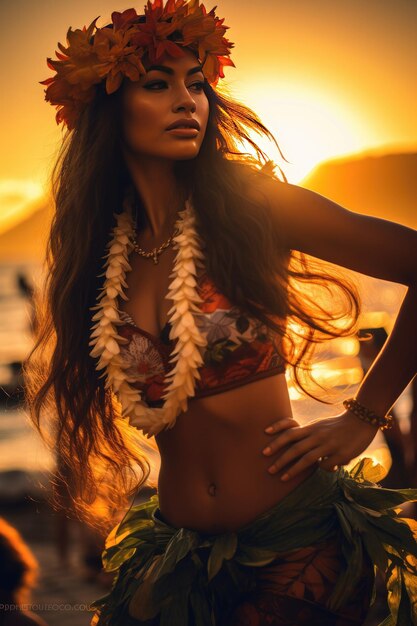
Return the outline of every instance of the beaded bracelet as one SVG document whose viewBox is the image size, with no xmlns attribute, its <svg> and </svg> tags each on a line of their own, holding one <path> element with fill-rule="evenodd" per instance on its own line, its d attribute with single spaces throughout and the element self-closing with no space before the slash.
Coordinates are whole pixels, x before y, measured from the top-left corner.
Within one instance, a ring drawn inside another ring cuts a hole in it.
<svg viewBox="0 0 417 626">
<path fill-rule="evenodd" d="M 391 414 L 388 414 L 383 417 L 379 416 L 356 400 L 355 398 L 350 398 L 343 401 L 343 406 L 348 410 L 354 414 L 359 418 L 364 421 L 378 426 L 382 430 L 384 430 L 392 428 L 393 418 Z"/>
</svg>

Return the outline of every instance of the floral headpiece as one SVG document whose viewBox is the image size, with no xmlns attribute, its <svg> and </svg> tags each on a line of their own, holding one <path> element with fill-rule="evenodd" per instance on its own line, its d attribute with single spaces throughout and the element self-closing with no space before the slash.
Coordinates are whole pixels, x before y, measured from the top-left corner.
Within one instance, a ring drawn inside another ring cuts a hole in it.
<svg viewBox="0 0 417 626">
<path fill-rule="evenodd" d="M 228 27 L 215 14 L 216 6 L 208 13 L 199 0 L 167 0 L 165 8 L 162 0 L 148 1 L 144 8 L 144 15 L 138 15 L 134 8 L 112 13 L 112 23 L 102 28 L 95 27 L 98 17 L 86 28 L 73 30 L 69 27 L 67 34 L 67 48 L 58 42 L 60 52 L 56 51 L 57 60 L 47 59 L 47 64 L 56 74 L 40 83 L 47 86 L 44 98 L 57 108 L 56 123 L 64 122 L 70 130 L 75 126 L 78 117 L 87 104 L 93 100 L 96 90 L 95 86 L 105 80 L 106 93 L 111 94 L 119 88 L 124 77 L 136 82 L 146 71 L 141 59 L 146 52 L 153 64 L 165 53 L 173 57 L 185 56 L 183 48 L 187 47 L 196 53 L 201 64 L 204 76 L 212 86 L 216 86 L 219 78 L 224 78 L 223 66 L 236 66 L 228 56 L 234 45 L 223 36 Z"/>
</svg>

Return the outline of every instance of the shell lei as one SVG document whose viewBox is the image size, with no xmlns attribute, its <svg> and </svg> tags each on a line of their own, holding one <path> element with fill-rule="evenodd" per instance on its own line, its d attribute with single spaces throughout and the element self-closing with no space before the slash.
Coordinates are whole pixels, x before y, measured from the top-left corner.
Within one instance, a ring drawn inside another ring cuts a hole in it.
<svg viewBox="0 0 417 626">
<path fill-rule="evenodd" d="M 90 346 L 94 346 L 89 355 L 99 358 L 95 369 L 104 371 L 100 378 L 107 376 L 105 388 L 112 387 L 122 407 L 121 416 L 129 419 L 129 424 L 141 430 L 150 438 L 165 428 L 173 428 L 179 413 L 187 411 L 188 398 L 195 395 L 195 378 L 201 379 L 198 369 L 203 362 L 202 351 L 207 343 L 206 337 L 199 331 L 193 314 L 201 313 L 198 303 L 202 301 L 196 290 L 196 280 L 197 266 L 203 265 L 204 256 L 201 250 L 198 236 L 195 230 L 195 215 L 189 198 L 175 223 L 177 233 L 173 239 L 173 246 L 177 251 L 168 292 L 165 297 L 175 302 L 168 313 L 171 328 L 169 336 L 171 340 L 178 339 L 169 360 L 176 365 L 165 375 L 164 384 L 168 385 L 163 395 L 164 403 L 162 407 L 151 408 L 142 400 L 140 391 L 130 384 L 136 380 L 126 375 L 119 346 L 129 341 L 118 335 L 117 326 L 123 323 L 120 319 L 117 304 L 118 296 L 128 300 L 122 289 L 128 287 L 125 280 L 126 272 L 132 269 L 128 261 L 128 256 L 133 248 L 134 223 L 129 206 L 125 204 L 125 211 L 114 216 L 118 222 L 112 232 L 112 238 L 106 246 L 109 250 L 106 255 L 105 270 L 100 276 L 107 276 L 98 298 L 99 304 L 89 308 L 98 312 L 91 318 L 96 321 L 92 328 Z"/>
</svg>

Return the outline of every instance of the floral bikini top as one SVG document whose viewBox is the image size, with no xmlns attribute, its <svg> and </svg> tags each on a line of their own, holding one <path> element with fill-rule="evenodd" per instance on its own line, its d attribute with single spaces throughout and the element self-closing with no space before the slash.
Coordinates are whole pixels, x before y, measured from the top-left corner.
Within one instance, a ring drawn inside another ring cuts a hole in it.
<svg viewBox="0 0 417 626">
<path fill-rule="evenodd" d="M 195 379 L 195 398 L 216 394 L 248 383 L 261 378 L 285 372 L 285 364 L 277 349 L 281 338 L 264 324 L 244 313 L 217 290 L 204 270 L 198 279 L 197 291 L 202 300 L 199 304 L 202 314 L 194 317 L 200 332 L 206 336 L 207 342 L 203 355 L 204 363 L 199 369 L 200 379 Z M 120 319 L 123 323 L 118 329 L 118 333 L 129 340 L 126 344 L 120 346 L 125 371 L 128 376 L 136 379 L 132 386 L 140 390 L 143 399 L 150 407 L 159 407 L 163 405 L 164 378 L 174 365 L 168 362 L 175 340 L 169 340 L 170 326 L 168 321 L 158 337 L 138 327 L 127 312 L 119 311 Z"/>
</svg>

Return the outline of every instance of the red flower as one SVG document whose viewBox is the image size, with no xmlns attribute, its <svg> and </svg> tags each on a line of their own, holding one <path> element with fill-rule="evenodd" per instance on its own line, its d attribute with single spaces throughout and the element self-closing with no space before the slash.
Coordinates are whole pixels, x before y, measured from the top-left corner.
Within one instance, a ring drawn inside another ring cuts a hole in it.
<svg viewBox="0 0 417 626">
<path fill-rule="evenodd" d="M 218 292 L 213 282 L 208 278 L 207 274 L 204 274 L 200 281 L 198 288 L 198 293 L 203 300 L 201 307 L 204 313 L 211 313 L 219 309 L 231 309 L 231 302 L 222 294 Z"/>
<path fill-rule="evenodd" d="M 159 6 L 156 11 L 151 11 L 146 14 L 146 22 L 137 24 L 137 29 L 135 33 L 132 37 L 132 43 L 138 47 L 147 48 L 151 63 L 154 63 L 166 53 L 174 57 L 179 57 L 185 54 L 178 45 L 166 38 L 176 30 L 176 21 L 169 22 L 157 21 L 158 19 L 155 15 L 159 13 Z"/>
<path fill-rule="evenodd" d="M 70 131 L 74 127 L 77 119 L 85 106 L 94 96 L 94 88 L 92 85 L 83 91 L 78 85 L 72 85 L 63 79 L 57 79 L 51 78 L 41 82 L 48 85 L 45 94 L 45 99 L 55 105 L 57 109 L 56 118 L 57 124 L 65 122 Z"/>
<path fill-rule="evenodd" d="M 94 49 L 99 63 L 98 68 L 102 78 L 106 76 L 106 91 L 109 95 L 119 88 L 124 77 L 128 77 L 132 81 L 137 81 L 146 71 L 140 59 L 135 45 L 129 45 L 132 34 L 132 30 L 113 30 L 109 28 L 104 28 L 96 32 L 94 43 Z"/>
<path fill-rule="evenodd" d="M 131 25 L 132 23 L 138 19 L 138 16 L 135 9 L 131 8 L 126 10 L 121 13 L 116 11 L 112 13 L 111 17 L 113 25 L 115 30 L 119 30 L 123 29 L 127 26 Z"/>
</svg>

